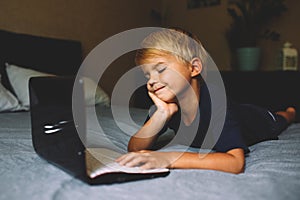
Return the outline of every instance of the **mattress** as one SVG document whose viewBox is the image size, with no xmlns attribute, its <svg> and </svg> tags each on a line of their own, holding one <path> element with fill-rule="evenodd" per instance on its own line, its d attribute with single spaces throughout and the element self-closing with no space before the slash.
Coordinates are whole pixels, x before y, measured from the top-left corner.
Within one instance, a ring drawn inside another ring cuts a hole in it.
<svg viewBox="0 0 300 200">
<path fill-rule="evenodd" d="M 30 112 L 17 112 L 15 113 L 0 113 L 0 199 L 41 199 L 45 200 L 68 199 L 144 199 L 250 199 L 300 199 L 300 124 L 292 124 L 280 135 L 279 140 L 265 141 L 249 147 L 251 152 L 246 156 L 245 172 L 237 175 L 228 173 L 211 170 L 173 169 L 168 176 L 164 177 L 116 184 L 91 186 L 73 177 L 39 157 L 33 149 L 31 137 Z M 122 119 L 118 121 L 126 127 L 126 131 L 120 129 L 115 123 L 108 109 L 102 107 L 97 108 L 98 120 L 105 131 L 105 136 L 110 135 L 109 141 L 113 142 L 118 148 L 125 150 L 130 136 L 124 132 L 133 131 L 137 128 Z M 148 110 L 136 109 L 131 109 L 131 114 L 137 124 L 143 123 Z M 92 138 L 97 129 L 92 125 L 96 122 L 88 121 L 88 132 Z M 171 148 L 180 150 L 184 146 L 175 146 Z M 198 150 L 190 148 L 189 152 Z"/>
</svg>

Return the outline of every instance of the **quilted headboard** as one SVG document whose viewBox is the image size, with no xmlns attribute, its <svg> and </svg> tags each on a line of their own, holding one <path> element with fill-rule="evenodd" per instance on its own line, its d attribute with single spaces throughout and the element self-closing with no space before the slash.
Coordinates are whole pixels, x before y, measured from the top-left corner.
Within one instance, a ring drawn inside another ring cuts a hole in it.
<svg viewBox="0 0 300 200">
<path fill-rule="evenodd" d="M 224 71 L 222 75 L 226 90 L 227 94 L 233 99 L 239 102 L 259 105 L 270 109 L 276 111 L 285 109 L 289 106 L 294 106 L 299 112 L 300 108 L 300 94 L 298 91 L 300 83 L 300 71 L 265 71 L 237 72 Z"/>
<path fill-rule="evenodd" d="M 294 106 L 299 114 L 300 110 L 300 94 L 299 90 L 300 84 L 300 71 L 244 71 L 246 72 L 238 71 L 222 71 L 221 73 L 224 83 L 227 95 L 235 101 L 242 103 L 246 103 L 253 104 L 265 107 L 274 111 L 283 110 L 290 106 Z M 147 90 L 145 86 L 138 89 L 135 93 L 132 99 L 134 106 L 144 108 L 149 108 L 152 103 L 150 99 L 147 94 Z M 300 121 L 300 115 L 297 113 L 297 121 Z"/>
<path fill-rule="evenodd" d="M 82 54 L 81 43 L 77 41 L 42 37 L 24 34 L 20 34 L 2 30 L 0 30 L 0 71 L 2 79 L 1 82 L 7 89 L 11 90 L 4 67 L 6 62 L 39 71 L 44 72 L 60 75 L 74 75 L 77 71 L 81 64 L 82 58 Z"/>
</svg>

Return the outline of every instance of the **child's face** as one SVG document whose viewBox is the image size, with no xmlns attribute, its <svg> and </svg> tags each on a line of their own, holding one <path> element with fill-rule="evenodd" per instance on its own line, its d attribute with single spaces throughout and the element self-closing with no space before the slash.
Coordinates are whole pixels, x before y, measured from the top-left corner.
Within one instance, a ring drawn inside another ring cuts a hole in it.
<svg viewBox="0 0 300 200">
<path fill-rule="evenodd" d="M 154 93 L 157 97 L 166 102 L 176 102 L 175 97 L 179 98 L 190 85 L 191 75 L 191 66 L 185 64 L 177 59 L 171 55 L 164 56 L 158 56 L 148 59 L 146 64 L 144 64 L 142 68 L 145 75 L 148 80 L 147 85 L 148 91 Z"/>
</svg>

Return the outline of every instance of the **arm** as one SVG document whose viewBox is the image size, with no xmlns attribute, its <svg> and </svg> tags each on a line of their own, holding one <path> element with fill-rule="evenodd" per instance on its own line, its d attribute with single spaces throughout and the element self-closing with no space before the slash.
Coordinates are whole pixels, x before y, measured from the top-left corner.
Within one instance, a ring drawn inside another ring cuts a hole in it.
<svg viewBox="0 0 300 200">
<path fill-rule="evenodd" d="M 138 166 L 144 169 L 158 168 L 162 168 L 166 167 L 169 168 L 192 169 L 208 169 L 221 171 L 233 173 L 237 174 L 243 172 L 244 164 L 244 153 L 243 149 L 237 148 L 229 151 L 225 153 L 213 153 L 203 154 L 187 152 L 165 152 L 145 151 L 133 152 L 122 156 L 115 161 L 119 162 L 121 165 L 125 165 L 129 167 Z"/>
<path fill-rule="evenodd" d="M 177 112 L 178 108 L 176 104 L 174 103 L 168 103 L 168 104 L 164 102 L 154 95 L 153 93 L 149 92 L 149 95 L 155 104 L 157 108 L 155 112 L 151 117 L 144 125 L 135 135 L 131 137 L 128 146 L 128 151 L 137 151 L 147 149 L 149 149 L 157 139 L 158 135 L 157 135 L 164 126 L 166 122 L 170 119 L 173 114 Z"/>
<path fill-rule="evenodd" d="M 181 155 L 180 158 L 170 165 L 170 168 L 179 168 L 186 169 L 184 168 L 205 169 L 209 169 L 227 172 L 234 173 L 238 174 L 239 173 L 243 172 L 244 164 L 244 151 L 241 149 L 232 149 L 225 153 L 218 153 L 220 152 L 206 154 L 192 153 L 186 152 Z"/>
<path fill-rule="evenodd" d="M 162 117 L 164 116 L 157 114 L 157 110 L 151 117 L 135 135 L 131 137 L 129 142 L 128 145 L 128 151 L 137 151 L 150 148 L 156 140 L 158 136 L 159 131 L 162 129 L 166 121 L 166 117 Z"/>
</svg>

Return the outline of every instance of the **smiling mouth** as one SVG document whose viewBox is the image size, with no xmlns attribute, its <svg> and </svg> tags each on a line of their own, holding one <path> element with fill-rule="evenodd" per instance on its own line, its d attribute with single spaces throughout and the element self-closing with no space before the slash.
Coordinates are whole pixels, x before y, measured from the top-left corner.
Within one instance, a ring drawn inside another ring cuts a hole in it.
<svg viewBox="0 0 300 200">
<path fill-rule="evenodd" d="M 154 90 L 154 93 L 156 93 L 162 89 L 164 88 L 164 86 L 159 88 L 158 88 Z"/>
</svg>

